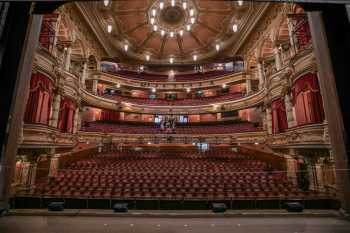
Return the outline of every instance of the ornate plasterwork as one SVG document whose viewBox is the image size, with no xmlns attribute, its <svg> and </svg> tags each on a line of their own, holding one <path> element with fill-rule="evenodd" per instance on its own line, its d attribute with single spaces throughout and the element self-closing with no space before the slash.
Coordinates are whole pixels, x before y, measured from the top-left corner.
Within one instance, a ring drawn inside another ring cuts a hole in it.
<svg viewBox="0 0 350 233">
<path fill-rule="evenodd" d="M 119 61 L 130 61 L 146 63 L 145 57 L 145 53 L 149 52 L 154 55 L 149 62 L 154 63 L 169 63 L 169 56 L 174 55 L 175 58 L 174 63 L 193 63 L 192 57 L 193 53 L 198 53 L 198 60 L 217 60 L 217 58 L 230 57 L 234 56 L 232 48 L 238 45 L 237 41 L 248 34 L 253 29 L 252 23 L 257 21 L 269 3 L 252 4 L 251 2 L 245 2 L 243 6 L 238 6 L 237 2 L 223 1 L 203 1 L 193 0 L 199 13 L 198 22 L 192 32 L 186 34 L 193 40 L 194 45 L 185 47 L 181 45 L 183 40 L 187 46 L 186 37 L 162 38 L 149 48 L 147 47 L 154 35 L 150 30 L 151 39 L 146 35 L 141 38 L 142 43 L 136 43 L 135 38 L 129 30 L 140 30 L 147 26 L 148 20 L 143 14 L 148 11 L 148 7 L 141 3 L 154 2 L 152 1 L 140 1 L 140 4 L 130 1 L 120 1 L 112 3 L 110 7 L 103 7 L 102 2 L 91 2 L 77 3 L 77 6 L 82 14 L 105 48 L 108 48 L 109 57 L 118 58 Z M 129 12 L 133 12 L 133 19 L 129 22 L 141 22 L 135 26 L 128 26 L 125 30 L 126 19 L 119 19 L 118 16 L 123 16 Z M 205 42 L 208 35 L 201 38 L 203 34 L 198 32 L 199 28 L 202 28 L 217 35 L 211 42 Z M 174 39 L 175 47 L 179 47 L 180 51 L 179 55 L 164 49 L 167 45 Z M 228 15 L 227 19 L 217 20 L 210 19 L 206 21 L 202 20 L 201 17 L 209 17 L 209 15 L 219 16 Z M 237 21 L 239 29 L 237 33 L 232 33 L 232 21 Z M 106 29 L 108 24 L 114 25 L 114 30 L 109 34 Z M 117 6 L 119 5 L 123 6 L 130 3 L 131 7 L 120 10 Z M 215 50 L 215 46 L 218 42 L 221 46 L 219 52 Z M 125 53 L 124 48 L 125 44 L 129 44 L 127 53 Z M 194 48 L 198 44 L 200 48 Z M 215 22 L 215 25 L 210 25 Z"/>
<path fill-rule="evenodd" d="M 80 12 L 77 8 L 75 4 L 71 3 L 72 4 L 66 4 L 60 9 L 60 13 L 63 18 L 70 21 L 70 29 L 74 34 L 73 38 L 78 39 L 83 42 L 84 48 L 86 52 L 85 57 L 86 59 L 90 55 L 96 56 L 97 60 L 101 60 L 101 58 L 106 57 L 107 53 L 106 48 L 101 45 L 98 39 L 95 34 L 91 29 L 82 16 Z"/>
</svg>

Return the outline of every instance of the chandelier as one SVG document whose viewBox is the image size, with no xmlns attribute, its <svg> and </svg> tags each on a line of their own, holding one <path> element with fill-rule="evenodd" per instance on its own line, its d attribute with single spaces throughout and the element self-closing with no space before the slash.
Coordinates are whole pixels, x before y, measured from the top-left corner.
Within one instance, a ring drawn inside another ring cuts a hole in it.
<svg viewBox="0 0 350 233">
<path fill-rule="evenodd" d="M 197 21 L 198 14 L 196 8 L 191 0 L 155 0 L 151 6 L 148 11 L 147 20 L 152 31 L 155 32 L 160 33 L 161 36 L 168 36 L 170 37 L 183 36 L 186 31 L 189 32 L 193 27 Z"/>
</svg>

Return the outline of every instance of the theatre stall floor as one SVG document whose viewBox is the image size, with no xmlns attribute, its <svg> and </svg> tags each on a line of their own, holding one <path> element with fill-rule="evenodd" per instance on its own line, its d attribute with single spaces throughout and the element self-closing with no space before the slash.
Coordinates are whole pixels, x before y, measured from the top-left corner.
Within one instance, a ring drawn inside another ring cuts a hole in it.
<svg viewBox="0 0 350 233">
<path fill-rule="evenodd" d="M 168 233 L 194 232 L 199 233 L 213 232 L 218 233 L 301 233 L 346 233 L 350 232 L 350 221 L 340 217 L 334 216 L 314 216 L 292 215 L 276 216 L 269 215 L 230 217 L 221 216 L 208 218 L 209 217 L 123 217 L 79 216 L 15 216 L 11 215 L 0 218 L 0 233 L 49 233 L 54 232 L 77 233 L 93 233 L 114 232 L 127 233 L 125 232 L 149 233 L 151 232 Z"/>
</svg>

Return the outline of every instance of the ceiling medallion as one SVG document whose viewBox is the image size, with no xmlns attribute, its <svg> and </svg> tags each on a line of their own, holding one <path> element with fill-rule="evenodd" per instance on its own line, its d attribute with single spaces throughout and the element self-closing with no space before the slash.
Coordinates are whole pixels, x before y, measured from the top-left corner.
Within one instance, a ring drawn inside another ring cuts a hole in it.
<svg viewBox="0 0 350 233">
<path fill-rule="evenodd" d="M 190 31 L 192 27 L 197 21 L 198 13 L 197 15 L 197 10 L 191 0 L 156 0 L 151 6 L 148 11 L 147 16 L 147 20 L 150 27 L 153 31 L 161 34 L 161 36 L 167 36 L 174 37 L 177 35 L 183 36 L 184 31 Z"/>
</svg>

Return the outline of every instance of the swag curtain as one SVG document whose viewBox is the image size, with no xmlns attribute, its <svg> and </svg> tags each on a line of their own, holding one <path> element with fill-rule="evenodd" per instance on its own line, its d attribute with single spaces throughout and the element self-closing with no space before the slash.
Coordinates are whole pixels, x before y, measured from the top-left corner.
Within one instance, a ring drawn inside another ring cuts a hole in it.
<svg viewBox="0 0 350 233">
<path fill-rule="evenodd" d="M 281 100 L 283 99 L 278 99 L 274 101 L 273 101 L 271 105 L 272 115 L 272 131 L 274 134 L 278 133 L 285 132 L 286 129 L 288 129 L 288 124 L 286 115 L 286 111 L 284 103 L 285 102 Z"/>
<path fill-rule="evenodd" d="M 48 125 L 51 109 L 53 98 L 53 83 L 45 74 L 37 73 L 32 76 L 30 84 L 30 90 L 24 118 L 24 123 L 33 123 L 44 124 Z"/>
<path fill-rule="evenodd" d="M 322 98 L 320 91 L 318 82 L 316 74 L 308 73 L 302 77 L 297 80 L 293 86 L 292 91 L 294 106 L 295 107 L 296 119 L 298 125 L 303 125 L 308 124 L 319 123 L 323 122 L 324 118 L 324 114 Z"/>
<path fill-rule="evenodd" d="M 75 105 L 72 100 L 67 98 L 63 98 L 61 101 L 60 106 L 58 124 L 58 129 L 64 132 L 72 133 L 73 131 L 73 125 L 75 109 L 76 108 Z"/>
<path fill-rule="evenodd" d="M 100 120 L 103 121 L 118 121 L 120 116 L 120 113 L 115 111 L 109 110 L 102 110 Z"/>
</svg>

